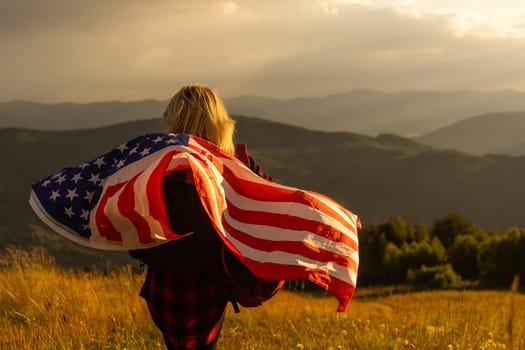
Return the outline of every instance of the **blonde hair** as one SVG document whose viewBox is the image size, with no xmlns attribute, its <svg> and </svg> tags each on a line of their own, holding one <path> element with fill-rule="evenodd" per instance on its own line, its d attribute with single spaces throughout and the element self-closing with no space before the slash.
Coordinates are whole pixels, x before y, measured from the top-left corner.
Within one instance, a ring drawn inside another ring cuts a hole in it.
<svg viewBox="0 0 525 350">
<path fill-rule="evenodd" d="M 167 106 L 163 116 L 163 123 L 168 132 L 177 133 L 185 133 L 194 135 L 205 139 L 213 143 L 230 154 L 234 154 L 235 150 L 234 142 L 233 138 L 235 130 L 235 121 L 230 118 L 218 94 L 213 89 L 197 83 L 184 86 L 173 96 Z"/>
</svg>

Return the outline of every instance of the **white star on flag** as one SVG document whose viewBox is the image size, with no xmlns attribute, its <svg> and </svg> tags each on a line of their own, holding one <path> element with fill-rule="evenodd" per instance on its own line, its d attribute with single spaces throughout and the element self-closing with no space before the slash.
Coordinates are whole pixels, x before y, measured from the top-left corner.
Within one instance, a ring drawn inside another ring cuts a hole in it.
<svg viewBox="0 0 525 350">
<path fill-rule="evenodd" d="M 88 181 L 92 182 L 94 184 L 98 183 L 100 180 L 99 174 L 91 174 L 90 179 Z"/>
<path fill-rule="evenodd" d="M 80 217 L 86 220 L 88 220 L 89 215 L 89 211 L 88 211 L 84 209 L 82 209 L 82 215 L 81 213 Z"/>
<path fill-rule="evenodd" d="M 99 168 L 103 165 L 106 164 L 103 159 L 102 157 L 98 158 L 94 161 L 94 164 L 98 166 Z"/>
<path fill-rule="evenodd" d="M 66 190 L 68 191 L 67 195 L 65 197 L 70 199 L 72 202 L 75 197 L 78 197 L 78 194 L 76 193 L 76 189 L 70 190 L 71 189 Z"/>
<path fill-rule="evenodd" d="M 66 181 L 66 177 L 63 175 L 59 176 L 56 180 L 56 184 L 57 182 L 60 186 L 62 183 L 62 182 Z"/>
<path fill-rule="evenodd" d="M 51 199 L 54 201 L 61 196 L 59 192 L 59 190 L 53 190 L 50 197 L 48 198 Z"/>
<path fill-rule="evenodd" d="M 49 179 L 47 180 L 46 180 L 42 183 L 42 187 L 46 188 L 51 182 Z"/>
<path fill-rule="evenodd" d="M 125 144 L 121 144 L 117 149 L 121 151 L 122 153 L 127 149 L 128 149 L 127 145 Z"/>
<path fill-rule="evenodd" d="M 149 154 L 150 152 L 150 148 L 145 148 L 144 150 L 140 152 L 140 155 L 144 157 L 145 156 Z"/>
<path fill-rule="evenodd" d="M 85 199 L 89 202 L 91 202 L 93 198 L 94 192 L 92 191 L 87 190 L 86 193 L 85 197 L 82 199 Z"/>
<path fill-rule="evenodd" d="M 66 207 L 64 208 L 65 210 L 65 214 L 71 219 L 74 215 L 74 213 L 72 207 Z"/>
<path fill-rule="evenodd" d="M 76 173 L 78 174 L 75 174 L 71 180 L 72 181 L 76 182 L 75 183 L 75 184 L 79 181 L 83 179 L 80 174 L 81 173 Z"/>
</svg>

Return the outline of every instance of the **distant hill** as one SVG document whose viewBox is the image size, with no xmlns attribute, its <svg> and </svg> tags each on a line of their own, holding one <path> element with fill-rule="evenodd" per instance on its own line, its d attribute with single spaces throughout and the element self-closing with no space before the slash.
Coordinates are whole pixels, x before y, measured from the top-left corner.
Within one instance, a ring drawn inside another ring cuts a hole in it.
<svg viewBox="0 0 525 350">
<path fill-rule="evenodd" d="M 230 113 L 237 115 L 253 116 L 316 130 L 353 132 L 370 135 L 385 133 L 395 134 L 407 137 L 417 137 L 471 116 L 497 112 L 525 111 L 525 93 L 514 91 L 497 91 L 493 92 L 463 91 L 441 92 L 417 91 L 386 92 L 367 90 L 355 90 L 350 92 L 315 98 L 301 98 L 286 100 L 249 96 L 226 98 L 225 103 Z M 103 126 L 135 120 L 142 120 L 160 117 L 167 101 L 144 100 L 146 101 L 122 102 L 115 101 L 80 104 L 70 103 L 48 104 L 20 101 L 0 103 L 0 127 L 14 127 L 53 130 L 65 130 L 89 128 Z"/>
<path fill-rule="evenodd" d="M 11 127 L 50 130 L 67 130 L 92 128 L 138 120 L 142 120 L 161 117 L 166 103 L 154 100 L 148 100 L 128 102 L 113 101 L 89 103 L 64 103 L 48 104 L 16 100 L 8 102 L 0 103 L 0 128 Z"/>
<path fill-rule="evenodd" d="M 525 111 L 525 93 L 514 91 L 498 91 L 490 92 L 468 91 L 435 92 L 427 91 L 403 91 L 390 93 L 370 90 L 355 90 L 349 92 L 318 98 L 301 98 L 289 100 L 279 100 L 250 96 L 243 96 L 226 100 L 228 108 L 236 114 L 255 116 L 275 121 L 284 122 L 316 130 L 335 131 L 348 131 L 371 135 L 389 133 L 411 137 L 424 134 L 471 116 L 494 112 Z"/>
<path fill-rule="evenodd" d="M 360 216 L 366 225 L 375 220 L 382 221 L 399 214 L 417 223 L 430 224 L 449 210 L 460 213 L 481 226 L 505 229 L 511 226 L 525 226 L 525 211 L 522 204 L 525 193 L 525 157 L 493 156 L 477 157 L 454 151 L 438 151 L 405 138 L 385 134 L 374 137 L 353 133 L 315 131 L 256 118 L 237 116 L 237 142 L 248 144 L 251 150 L 266 171 L 282 184 L 316 191 L 329 195 Z M 3 145 L 0 149 L 0 158 L 5 169 L 0 174 L 0 245 L 13 244 L 17 245 L 44 244 L 56 252 L 70 252 L 61 256 L 62 264 L 105 262 L 107 258 L 126 260 L 128 255 L 86 250 L 66 241 L 45 228 L 34 215 L 27 204 L 31 182 L 62 168 L 93 159 L 109 149 L 141 133 L 159 131 L 159 118 L 94 129 L 70 131 L 42 131 L 9 128 L 0 130 Z"/>
<path fill-rule="evenodd" d="M 525 112 L 515 112 L 511 113 L 492 113 L 465 119 L 448 126 L 414 139 L 415 141 L 438 148 L 447 149 L 454 149 L 473 154 L 482 155 L 492 153 L 497 153 L 515 155 L 525 155 Z"/>
</svg>

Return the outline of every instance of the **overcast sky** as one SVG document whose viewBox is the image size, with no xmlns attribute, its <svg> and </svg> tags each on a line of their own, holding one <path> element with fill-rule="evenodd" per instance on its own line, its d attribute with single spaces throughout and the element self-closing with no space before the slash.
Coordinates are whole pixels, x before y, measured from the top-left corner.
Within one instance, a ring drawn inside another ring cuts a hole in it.
<svg viewBox="0 0 525 350">
<path fill-rule="evenodd" d="M 389 91 L 410 90 L 447 90 L 468 89 L 483 90 L 516 89 L 525 91 L 525 2 L 521 0 L 358 0 L 238 0 L 232 1 L 192 0 L 0 0 L 0 101 L 19 99 L 47 102 L 158 99 L 168 99 L 182 84 L 198 81 L 214 86 L 224 98 L 246 94 L 282 98 L 320 96 L 361 88 Z"/>
</svg>

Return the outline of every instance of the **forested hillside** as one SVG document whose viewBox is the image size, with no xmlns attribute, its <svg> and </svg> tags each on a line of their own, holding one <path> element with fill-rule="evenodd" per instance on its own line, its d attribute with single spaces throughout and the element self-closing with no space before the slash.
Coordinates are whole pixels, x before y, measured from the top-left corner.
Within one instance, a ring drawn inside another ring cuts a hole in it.
<svg viewBox="0 0 525 350">
<path fill-rule="evenodd" d="M 237 116 L 237 141 L 248 145 L 267 173 L 283 184 L 316 191 L 329 195 L 360 216 L 365 226 L 387 220 L 395 216 L 401 216 L 416 224 L 430 225 L 434 219 L 448 212 L 460 213 L 485 229 L 495 228 L 503 230 L 513 226 L 525 226 L 525 218 L 522 200 L 525 196 L 525 187 L 521 184 L 525 175 L 525 158 L 505 156 L 473 156 L 454 151 L 439 151 L 404 138 L 392 135 L 366 136 L 352 133 L 315 131 L 255 118 Z M 159 118 L 126 123 L 97 129 L 66 131 L 40 131 L 24 129 L 0 129 L 3 146 L 0 150 L 0 158 L 6 167 L 0 176 L 0 195 L 7 200 L 1 202 L 0 240 L 3 245 L 10 244 L 25 245 L 36 242 L 51 242 L 61 249 L 64 240 L 44 229 L 27 204 L 32 182 L 62 168 L 91 160 L 113 147 L 141 133 L 153 132 L 161 129 Z M 99 251 L 90 253 L 100 257 Z M 75 261 L 74 254 L 67 258 Z"/>
</svg>

